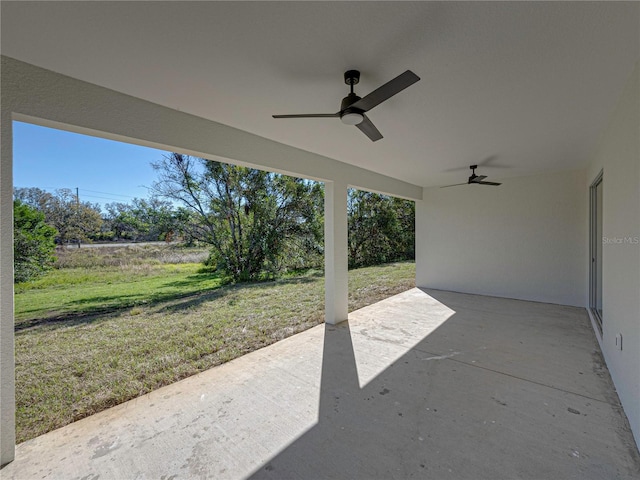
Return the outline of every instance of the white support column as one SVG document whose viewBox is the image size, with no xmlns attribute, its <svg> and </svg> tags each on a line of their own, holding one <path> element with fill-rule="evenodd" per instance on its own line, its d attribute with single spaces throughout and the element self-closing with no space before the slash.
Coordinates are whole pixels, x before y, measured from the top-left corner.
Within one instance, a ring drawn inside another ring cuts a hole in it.
<svg viewBox="0 0 640 480">
<path fill-rule="evenodd" d="M 348 319 L 348 265 L 347 184 L 340 182 L 325 182 L 325 216 L 324 220 L 325 264 L 325 323 L 336 324 Z"/>
<path fill-rule="evenodd" d="M 14 460 L 15 448 L 15 375 L 14 344 L 13 269 L 13 221 L 12 126 L 12 119 L 10 111 L 3 109 L 0 121 L 0 465 L 4 465 Z"/>
</svg>

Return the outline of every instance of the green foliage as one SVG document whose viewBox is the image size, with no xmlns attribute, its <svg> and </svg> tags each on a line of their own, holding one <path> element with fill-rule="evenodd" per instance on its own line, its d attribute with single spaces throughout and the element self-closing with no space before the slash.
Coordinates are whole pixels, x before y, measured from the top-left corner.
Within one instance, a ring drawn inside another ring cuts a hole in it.
<svg viewBox="0 0 640 480">
<path fill-rule="evenodd" d="M 46 222 L 58 231 L 57 242 L 62 245 L 66 245 L 72 241 L 87 241 L 99 234 L 102 221 L 99 207 L 88 202 L 80 202 L 77 196 L 69 189 L 58 189 L 53 194 L 37 188 L 27 188 L 25 189 L 16 189 L 14 193 L 15 198 L 23 201 L 44 214 Z"/>
<path fill-rule="evenodd" d="M 44 214 L 18 200 L 14 200 L 14 279 L 15 283 L 25 282 L 33 279 L 50 269 L 55 259 L 54 253 L 55 249 L 55 237 L 57 233 L 56 229 L 46 224 Z"/>
<path fill-rule="evenodd" d="M 322 189 L 319 183 L 173 153 L 153 166 L 159 173 L 159 180 L 152 186 L 157 195 L 180 203 L 189 217 L 183 228 L 189 236 L 212 247 L 208 263 L 230 276 L 233 281 L 255 280 L 274 277 L 287 268 L 307 268 L 316 265 L 321 254 L 322 230 Z"/>
<path fill-rule="evenodd" d="M 382 264 L 402 260 L 412 260 L 415 255 L 415 206 L 413 202 L 365 191 L 350 189 L 348 197 L 349 253 L 349 267 L 352 268 Z"/>
<path fill-rule="evenodd" d="M 321 183 L 173 153 L 152 165 L 159 175 L 152 188 L 154 196 L 148 199 L 135 199 L 129 203 L 107 203 L 102 219 L 98 207 L 82 202 L 68 189 L 58 190 L 52 194 L 36 188 L 16 189 L 15 197 L 44 213 L 46 222 L 58 229 L 58 242 L 64 245 L 70 241 L 91 239 L 140 241 L 179 240 L 188 246 L 209 245 L 210 253 L 205 265 L 229 282 L 272 279 L 292 271 L 302 271 L 312 268 L 321 268 L 323 263 L 323 231 L 324 191 Z M 349 267 L 354 268 L 414 258 L 414 202 L 350 188 L 348 193 Z"/>
<path fill-rule="evenodd" d="M 130 232 L 135 230 L 135 219 L 131 213 L 129 204 L 120 202 L 115 202 L 104 205 L 106 212 L 104 218 L 106 220 L 103 225 L 103 232 L 112 234 L 114 240 L 125 239 L 135 239 L 134 235 L 129 235 Z"/>
<path fill-rule="evenodd" d="M 35 187 L 30 187 L 28 188 L 14 188 L 14 199 L 18 200 L 22 203 L 27 205 L 37 210 L 42 211 L 42 206 L 43 200 L 49 193 L 39 188 Z"/>
<path fill-rule="evenodd" d="M 107 234 L 114 240 L 149 241 L 156 241 L 161 240 L 172 241 L 177 235 L 182 233 L 183 227 L 184 212 L 174 209 L 171 203 L 157 198 L 143 199 L 135 198 L 130 204 L 117 202 L 105 205 L 106 213 L 104 218 L 103 235 Z"/>
</svg>

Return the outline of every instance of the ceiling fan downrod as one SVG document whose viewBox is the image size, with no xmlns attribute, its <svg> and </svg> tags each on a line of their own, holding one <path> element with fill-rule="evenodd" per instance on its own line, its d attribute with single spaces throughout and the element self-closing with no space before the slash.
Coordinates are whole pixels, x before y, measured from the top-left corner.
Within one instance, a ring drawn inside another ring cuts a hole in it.
<svg viewBox="0 0 640 480">
<path fill-rule="evenodd" d="M 345 97 L 343 99 L 341 103 L 341 113 L 340 117 L 343 124 L 350 125 L 359 125 L 364 119 L 364 112 L 358 109 L 350 108 L 354 103 L 361 99 L 361 98 L 354 93 L 354 85 L 359 84 L 360 72 L 356 70 L 350 70 L 344 73 L 345 83 L 350 86 L 350 93 Z"/>
</svg>

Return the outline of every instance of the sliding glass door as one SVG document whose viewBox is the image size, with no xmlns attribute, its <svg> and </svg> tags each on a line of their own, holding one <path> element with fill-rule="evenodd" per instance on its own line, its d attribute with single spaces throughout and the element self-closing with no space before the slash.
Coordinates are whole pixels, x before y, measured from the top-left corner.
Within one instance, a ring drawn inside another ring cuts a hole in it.
<svg viewBox="0 0 640 480">
<path fill-rule="evenodd" d="M 603 237 L 603 175 L 602 171 L 590 187 L 590 255 L 591 259 L 590 276 L 590 308 L 595 317 L 601 332 L 602 334 L 603 305 L 602 297 L 603 265 L 602 261 Z"/>
</svg>

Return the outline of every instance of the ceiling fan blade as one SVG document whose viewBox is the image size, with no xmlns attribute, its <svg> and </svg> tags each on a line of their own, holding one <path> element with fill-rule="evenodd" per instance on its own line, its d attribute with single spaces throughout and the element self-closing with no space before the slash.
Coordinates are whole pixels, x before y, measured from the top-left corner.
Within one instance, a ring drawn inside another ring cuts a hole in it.
<svg viewBox="0 0 640 480">
<path fill-rule="evenodd" d="M 469 183 L 467 182 L 465 182 L 463 183 L 449 185 L 439 187 L 441 188 L 447 188 L 455 186 L 467 185 Z"/>
<path fill-rule="evenodd" d="M 497 186 L 501 185 L 501 183 L 493 182 L 487 182 L 482 181 L 478 182 L 474 182 L 482 185 L 486 185 Z"/>
<path fill-rule="evenodd" d="M 339 111 L 338 113 L 332 114 L 296 114 L 276 115 L 272 115 L 273 118 L 328 118 L 339 117 Z"/>
<path fill-rule="evenodd" d="M 480 183 L 488 176 L 482 175 L 477 175 L 469 180 L 469 183 Z"/>
<path fill-rule="evenodd" d="M 374 142 L 378 140 L 383 138 L 383 136 L 366 115 L 363 115 L 364 118 L 362 122 L 356 125 L 358 129 L 368 136 L 370 140 Z"/>
<path fill-rule="evenodd" d="M 409 70 L 408 70 L 367 95 L 350 106 L 366 112 L 372 109 L 376 106 L 405 89 L 421 79 L 417 75 Z"/>
</svg>

